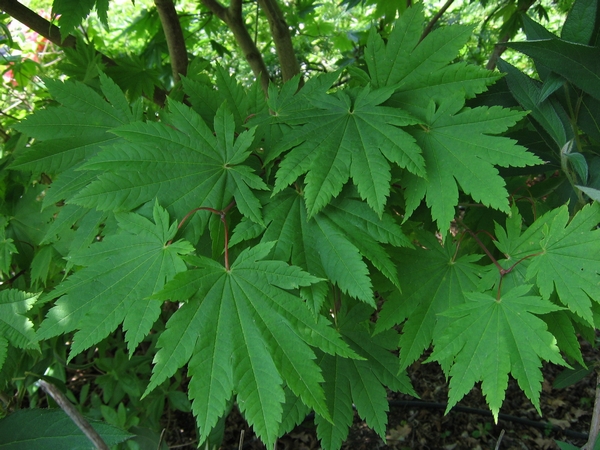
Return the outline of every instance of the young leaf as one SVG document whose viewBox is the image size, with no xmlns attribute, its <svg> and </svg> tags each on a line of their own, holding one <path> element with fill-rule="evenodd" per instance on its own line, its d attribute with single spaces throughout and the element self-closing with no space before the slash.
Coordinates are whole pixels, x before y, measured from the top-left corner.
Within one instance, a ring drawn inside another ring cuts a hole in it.
<svg viewBox="0 0 600 450">
<path fill-rule="evenodd" d="M 60 297 L 38 329 L 38 339 L 44 339 L 77 329 L 71 349 L 70 358 L 97 343 L 122 323 L 126 334 L 125 340 L 131 353 L 148 333 L 160 313 L 160 303 L 146 298 L 163 288 L 164 283 L 186 268 L 179 255 L 189 253 L 194 249 L 184 240 L 165 245 L 177 232 L 175 224 L 169 225 L 167 212 L 156 203 L 154 207 L 154 222 L 134 213 L 122 213 L 117 215 L 120 231 L 72 257 L 73 263 L 85 267 L 69 277 L 47 296 L 51 298 Z"/>
<path fill-rule="evenodd" d="M 546 324 L 533 314 L 542 314 L 559 310 L 557 306 L 539 297 L 527 295 L 532 285 L 520 285 L 497 299 L 490 293 L 467 293 L 468 302 L 450 309 L 442 314 L 452 319 L 451 323 L 435 345 L 434 351 L 426 362 L 443 360 L 451 357 L 455 359 L 449 372 L 451 379 L 447 412 L 470 390 L 477 381 L 482 381 L 482 390 L 496 422 L 508 383 L 508 374 L 511 373 L 517 380 L 520 386 L 540 414 L 539 396 L 541 391 L 541 359 L 565 366 L 556 344 L 556 340 L 547 330 Z"/>
</svg>

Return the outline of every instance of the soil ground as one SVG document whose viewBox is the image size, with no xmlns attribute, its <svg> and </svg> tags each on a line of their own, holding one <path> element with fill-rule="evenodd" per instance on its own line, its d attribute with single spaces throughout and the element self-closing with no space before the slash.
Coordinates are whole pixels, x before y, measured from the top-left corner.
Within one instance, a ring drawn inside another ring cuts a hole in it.
<svg viewBox="0 0 600 450">
<path fill-rule="evenodd" d="M 384 439 L 371 430 L 356 414 L 353 425 L 342 450 L 372 450 L 437 449 L 441 450 L 482 449 L 516 450 L 527 449 L 559 449 L 554 440 L 567 442 L 579 447 L 586 443 L 595 395 L 595 377 L 593 373 L 574 385 L 563 389 L 553 388 L 554 379 L 563 369 L 552 365 L 543 365 L 544 380 L 540 402 L 543 416 L 539 416 L 531 403 L 519 388 L 515 380 L 510 381 L 498 424 L 494 423 L 478 385 L 459 403 L 459 407 L 444 415 L 445 404 L 447 400 L 447 383 L 438 365 L 417 362 L 410 367 L 408 371 L 416 391 L 424 403 L 416 403 L 414 398 L 400 394 L 390 393 L 387 434 Z M 264 445 L 257 440 L 240 414 L 235 409 L 226 422 L 225 439 L 220 450 L 265 450 Z M 313 422 L 310 418 L 288 434 L 278 439 L 277 450 L 316 450 L 320 449 Z M 196 445 L 184 445 L 191 440 L 182 427 L 179 437 L 171 436 L 170 448 L 195 449 Z M 584 342 L 582 349 L 585 360 L 591 363 L 598 360 L 597 350 Z M 520 423 L 515 420 L 534 422 L 537 426 Z M 181 424 L 189 421 L 182 417 Z"/>
</svg>

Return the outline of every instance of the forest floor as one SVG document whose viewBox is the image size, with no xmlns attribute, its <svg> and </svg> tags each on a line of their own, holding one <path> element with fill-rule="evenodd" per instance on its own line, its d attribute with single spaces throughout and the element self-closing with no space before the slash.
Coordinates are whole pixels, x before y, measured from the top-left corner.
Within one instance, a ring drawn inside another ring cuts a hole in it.
<svg viewBox="0 0 600 450">
<path fill-rule="evenodd" d="M 580 447 L 586 443 L 594 401 L 596 378 L 594 372 L 570 387 L 559 389 L 553 387 L 554 379 L 563 369 L 552 365 L 544 365 L 543 370 L 544 379 L 540 403 L 543 415 L 539 416 L 534 407 L 519 388 L 516 382 L 511 379 L 500 413 L 500 420 L 495 424 L 478 385 L 451 411 L 444 416 L 448 385 L 438 364 L 423 364 L 416 362 L 407 370 L 421 403 L 407 395 L 391 393 L 387 432 L 384 439 L 371 430 L 355 413 L 354 422 L 342 450 L 372 450 L 437 449 L 441 450 L 482 449 L 516 450 L 527 449 L 558 449 L 555 439 Z M 265 450 L 265 446 L 258 441 L 240 414 L 234 409 L 227 420 L 224 442 L 219 450 Z M 277 450 L 316 450 L 320 448 L 312 419 L 308 418 L 304 423 L 278 440 Z M 598 359 L 598 350 L 583 342 L 582 346 L 583 358 L 591 364 Z M 170 442 L 170 447 L 187 450 L 197 447 L 182 445 L 187 438 L 181 434 L 179 444 Z"/>
</svg>

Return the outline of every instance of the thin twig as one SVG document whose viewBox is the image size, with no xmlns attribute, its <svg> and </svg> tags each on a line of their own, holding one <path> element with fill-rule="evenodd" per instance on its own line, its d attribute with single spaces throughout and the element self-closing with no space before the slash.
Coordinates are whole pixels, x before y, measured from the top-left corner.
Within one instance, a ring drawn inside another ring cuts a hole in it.
<svg viewBox="0 0 600 450">
<path fill-rule="evenodd" d="M 238 446 L 238 450 L 242 450 L 243 448 L 244 436 L 245 432 L 243 428 L 240 433 L 240 437 Z"/>
<path fill-rule="evenodd" d="M 422 41 L 432 30 L 435 25 L 441 17 L 452 4 L 456 0 L 447 0 L 440 10 L 436 13 L 428 23 L 425 28 L 421 36 L 420 41 Z"/>
<path fill-rule="evenodd" d="M 582 450 L 590 450 L 594 448 L 597 440 L 600 433 L 600 369 L 597 368 L 597 380 L 595 400 L 593 413 L 590 427 L 589 438 L 586 444 L 582 448 Z"/>
<path fill-rule="evenodd" d="M 109 450 L 109 448 L 98 433 L 83 416 L 71 403 L 63 393 L 54 385 L 40 379 L 37 383 L 48 395 L 52 397 L 61 408 L 95 446 L 99 450 Z"/>
<path fill-rule="evenodd" d="M 502 439 L 504 437 L 505 431 L 503 428 L 501 431 L 495 447 L 495 450 L 499 450 Z"/>
</svg>

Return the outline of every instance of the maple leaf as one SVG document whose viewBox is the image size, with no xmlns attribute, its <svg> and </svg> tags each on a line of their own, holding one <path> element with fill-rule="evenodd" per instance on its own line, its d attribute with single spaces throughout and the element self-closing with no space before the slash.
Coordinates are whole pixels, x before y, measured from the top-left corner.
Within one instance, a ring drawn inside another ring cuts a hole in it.
<svg viewBox="0 0 600 450">
<path fill-rule="evenodd" d="M 107 76 L 100 72 L 100 86 L 104 98 L 88 86 L 78 82 L 62 82 L 54 80 L 46 80 L 45 84 L 52 95 L 62 106 L 40 110 L 15 126 L 21 132 L 38 140 L 31 147 L 16 157 L 11 169 L 32 171 L 36 173 L 42 172 L 57 176 L 44 199 L 44 207 L 69 197 L 90 183 L 96 177 L 95 173 L 75 171 L 84 161 L 99 152 L 102 146 L 110 145 L 122 139 L 110 133 L 112 129 L 141 119 L 141 108 L 131 109 L 125 96 L 115 83 Z"/>
<path fill-rule="evenodd" d="M 38 329 L 37 339 L 45 339 L 63 333 L 76 330 L 70 354 L 70 358 L 103 339 L 121 323 L 126 334 L 125 339 L 131 353 L 149 332 L 160 313 L 160 302 L 148 300 L 149 296 L 161 289 L 167 280 L 186 268 L 179 255 L 192 252 L 193 248 L 187 241 L 179 241 L 166 245 L 177 233 L 177 224 L 169 224 L 168 213 L 156 202 L 153 209 L 153 222 L 135 213 L 121 213 L 116 215 L 119 226 L 119 231 L 73 256 L 73 263 L 84 267 L 73 274 L 47 295 L 45 299 L 60 297 Z"/>
<path fill-rule="evenodd" d="M 313 216 L 327 205 L 333 197 L 337 196 L 351 176 L 360 194 L 380 217 L 390 192 L 391 170 L 390 161 L 420 176 L 425 176 L 424 162 L 419 148 L 410 135 L 399 127 L 418 123 L 417 119 L 400 109 L 381 106 L 393 93 L 392 89 L 373 90 L 368 86 L 364 88 L 306 97 L 314 109 L 308 114 L 301 112 L 302 125 L 293 128 L 285 137 L 269 157 L 274 158 L 286 150 L 291 149 L 284 157 L 277 172 L 274 193 L 281 191 L 296 180 L 301 175 L 306 173 L 305 199 L 309 217 Z M 296 120 L 292 115 L 290 122 Z"/>
<path fill-rule="evenodd" d="M 541 366 L 542 359 L 561 365 L 566 365 L 560 355 L 554 336 L 548 332 L 546 324 L 533 314 L 544 314 L 562 309 L 538 296 L 526 295 L 531 291 L 532 285 L 521 285 L 504 294 L 498 299 L 491 293 L 466 293 L 467 303 L 448 309 L 443 315 L 453 320 L 435 344 L 434 352 L 425 362 L 438 361 L 450 358 L 455 359 L 449 371 L 451 379 L 447 413 L 478 381 L 482 381 L 482 390 L 496 422 L 506 392 L 509 372 L 518 381 L 519 385 L 541 415 L 539 400 L 542 379 Z"/>
<path fill-rule="evenodd" d="M 69 202 L 103 210 L 132 209 L 156 197 L 161 204 L 171 209 L 175 215 L 182 217 L 192 210 L 201 206 L 222 209 L 234 198 L 241 213 L 257 223 L 262 223 L 261 205 L 251 189 L 267 190 L 267 186 L 253 171 L 249 166 L 242 164 L 250 155 L 249 148 L 253 140 L 254 129 L 241 133 L 234 142 L 235 123 L 225 104 L 219 108 L 214 119 L 215 136 L 198 114 L 188 107 L 175 101 L 169 101 L 169 112 L 164 115 L 164 122 L 137 122 L 114 129 L 113 133 L 124 138 L 120 144 L 107 147 L 83 166 L 84 170 L 102 171 L 97 180 L 80 192 Z M 204 212 L 202 225 L 197 235 L 202 233 L 208 212 Z"/>
<path fill-rule="evenodd" d="M 323 355 L 319 365 L 322 369 L 325 382 L 324 386 L 328 408 L 331 413 L 332 420 L 328 421 L 317 412 L 315 418 L 318 436 L 324 449 L 338 449 L 346 438 L 353 419 L 353 403 L 362 419 L 384 439 L 386 431 L 388 404 L 386 387 L 393 391 L 406 393 L 417 397 L 405 372 L 399 369 L 398 358 L 391 353 L 397 341 L 397 334 L 393 330 L 374 336 L 362 324 L 369 320 L 372 310 L 367 305 L 357 304 L 350 307 L 347 313 L 337 318 L 340 332 L 356 353 L 364 358 L 363 360 L 348 359 L 339 356 Z"/>
<path fill-rule="evenodd" d="M 264 207 L 264 215 L 267 226 L 261 241 L 276 241 L 273 250 L 273 257 L 280 260 L 289 261 L 318 277 L 327 278 L 338 285 L 342 291 L 374 307 L 374 296 L 368 268 L 363 258 L 367 260 L 396 286 L 400 287 L 398 280 L 397 271 L 386 250 L 381 244 L 390 244 L 394 246 L 411 246 L 410 242 L 401 229 L 389 215 L 383 214 L 381 218 L 363 202 L 349 195 L 332 201 L 326 208 L 309 220 L 302 196 L 294 190 L 287 189 L 270 200 Z M 302 289 L 301 293 L 317 315 L 329 290 L 323 282 Z M 231 241 L 233 245 L 241 240 L 256 237 L 263 232 L 263 227 L 242 224 L 241 229 L 236 229 Z"/>
<path fill-rule="evenodd" d="M 20 291 L 15 289 L 0 290 L 0 370 L 6 358 L 9 344 L 18 348 L 25 349 L 39 349 L 32 322 L 24 315 L 35 303 L 39 295 Z"/>
<path fill-rule="evenodd" d="M 447 97 L 449 93 L 455 94 L 461 91 L 465 98 L 471 98 L 487 89 L 487 86 L 499 79 L 502 75 L 465 63 L 452 63 L 472 35 L 472 27 L 464 26 L 440 27 L 421 39 L 425 18 L 422 5 L 416 5 L 407 10 L 396 22 L 386 44 L 372 28 L 365 51 L 365 57 L 372 86 L 378 87 L 393 86 L 395 90 L 391 103 L 400 105 L 410 111 L 415 107 L 426 105 L 432 100 L 437 101 Z"/>
<path fill-rule="evenodd" d="M 515 207 L 507 223 L 507 232 L 497 225 L 496 230 L 497 240 L 496 247 L 505 254 L 511 265 L 518 261 L 525 280 L 535 282 L 543 298 L 548 300 L 555 291 L 559 301 L 591 326 L 595 326 L 591 302 L 600 303 L 600 287 L 598 283 L 598 273 L 600 273 L 600 262 L 597 257 L 600 252 L 600 231 L 596 228 L 600 220 L 600 205 L 596 202 L 581 209 L 569 222 L 569 213 L 566 205 L 548 212 L 531 224 L 525 231 L 521 232 L 521 217 Z"/>
<path fill-rule="evenodd" d="M 459 95 L 446 99 L 436 106 L 432 101 L 422 119 L 426 129 L 415 129 L 413 133 L 423 151 L 427 169 L 427 179 L 417 177 L 407 172 L 401 183 L 405 186 L 406 212 L 409 216 L 418 206 L 424 197 L 431 210 L 431 215 L 444 235 L 455 215 L 455 208 L 459 199 L 458 185 L 477 202 L 508 213 L 510 209 L 504 180 L 494 166 L 509 167 L 519 167 L 540 164 L 541 160 L 510 139 L 491 135 L 503 132 L 523 117 L 524 113 L 497 107 L 462 108 L 465 100 Z"/>
<path fill-rule="evenodd" d="M 429 348 L 432 341 L 436 342 L 441 337 L 452 320 L 440 314 L 453 307 L 464 303 L 466 293 L 476 291 L 479 280 L 479 274 L 482 268 L 474 263 L 480 259 L 481 255 L 467 255 L 456 258 L 456 244 L 446 241 L 442 246 L 434 235 L 423 233 L 419 233 L 418 239 L 421 246 L 414 249 L 398 249 L 393 252 L 394 261 L 398 267 L 400 284 L 411 287 L 402 292 L 396 291 L 388 296 L 378 316 L 376 332 L 380 332 L 395 325 L 403 323 L 401 337 L 399 341 L 400 353 L 400 368 L 404 369 L 417 360 L 425 349 Z"/>
<path fill-rule="evenodd" d="M 316 320 L 301 299 L 286 291 L 321 281 L 297 267 L 276 260 L 263 260 L 272 250 L 274 242 L 267 242 L 243 250 L 229 269 L 205 257 L 186 258 L 200 268 L 179 274 L 155 298 L 187 301 L 168 321 L 166 330 L 159 338 L 152 379 L 146 391 L 148 393 L 187 362 L 191 377 L 189 393 L 203 440 L 215 425 L 235 392 L 239 408 L 269 449 L 278 435 L 285 399 L 283 380 L 292 392 L 305 404 L 329 419 L 322 386 L 323 379 L 311 346 L 319 347 L 323 351 L 348 357 L 358 357 L 340 338 L 323 316 Z"/>
<path fill-rule="evenodd" d="M 491 135 L 504 132 L 523 117 L 524 113 L 496 107 L 464 108 L 465 100 L 485 91 L 488 85 L 498 79 L 498 74 L 464 64 L 450 64 L 470 37 L 472 31 L 470 27 L 457 26 L 441 28 L 429 34 L 422 40 L 423 7 L 408 9 L 396 23 L 387 43 L 374 31 L 370 34 L 365 54 L 371 82 L 374 86 L 394 89 L 394 93 L 385 104 L 401 108 L 412 115 L 422 127 L 405 128 L 416 140 L 425 162 L 426 174 L 408 170 L 401 179 L 406 201 L 406 219 L 418 207 L 424 197 L 441 232 L 444 236 L 454 215 L 459 196 L 458 186 L 476 201 L 505 212 L 509 211 L 508 194 L 504 186 L 504 181 L 494 166 L 517 167 L 539 164 L 543 162 L 509 139 Z"/>
</svg>

